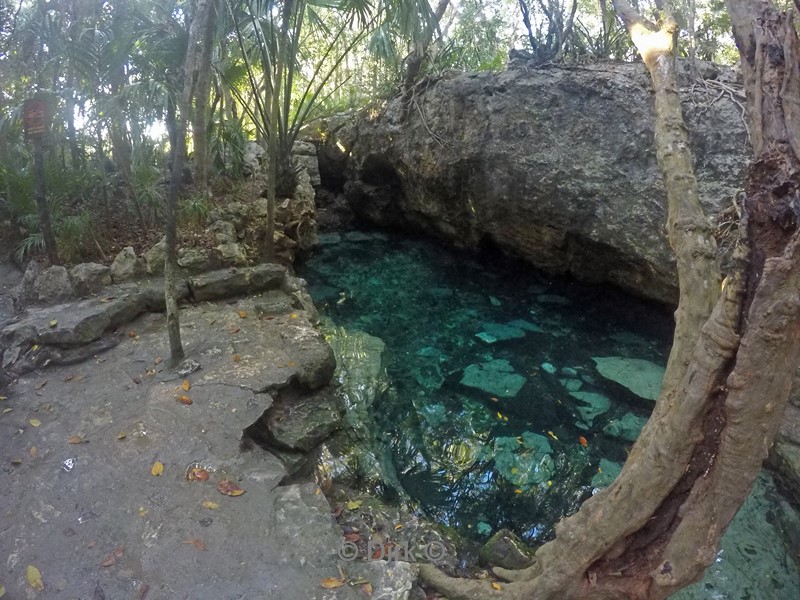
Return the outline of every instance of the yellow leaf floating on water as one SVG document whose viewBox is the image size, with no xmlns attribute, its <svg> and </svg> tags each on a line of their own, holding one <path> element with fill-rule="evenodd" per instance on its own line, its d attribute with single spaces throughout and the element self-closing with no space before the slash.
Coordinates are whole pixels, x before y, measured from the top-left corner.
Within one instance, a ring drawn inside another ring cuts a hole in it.
<svg viewBox="0 0 800 600">
<path fill-rule="evenodd" d="M 189 381 L 185 379 L 184 379 L 181 385 L 181 388 L 185 391 L 189 391 L 191 387 L 191 385 Z"/>
<path fill-rule="evenodd" d="M 496 582 L 492 582 L 491 587 L 496 590 L 502 590 L 502 585 Z"/>
<path fill-rule="evenodd" d="M 547 431 L 547 434 L 553 439 L 557 441 L 558 441 L 558 437 L 551 431 Z"/>
<path fill-rule="evenodd" d="M 151 468 L 151 474 L 154 476 L 159 476 L 163 473 L 164 469 L 164 464 L 159 461 L 158 461 L 154 463 L 153 464 Z"/>
<path fill-rule="evenodd" d="M 29 422 L 32 427 L 38 427 L 41 425 L 41 421 L 37 420 L 39 419 L 32 418 L 34 419 L 30 419 Z"/>
<path fill-rule="evenodd" d="M 547 482 L 547 486 L 552 488 L 553 484 L 552 480 L 548 480 Z"/>
<path fill-rule="evenodd" d="M 321 580 L 320 584 L 322 588 L 328 589 L 332 589 L 340 587 L 345 583 L 343 579 L 334 577 L 329 577 Z"/>
<path fill-rule="evenodd" d="M 362 503 L 362 501 L 361 500 L 355 501 L 351 500 L 346 503 L 346 508 L 351 511 L 356 510 L 361 507 Z"/>
<path fill-rule="evenodd" d="M 26 577 L 29 584 L 32 588 L 38 591 L 43 591 L 45 586 L 44 585 L 41 573 L 38 568 L 32 565 L 28 565 L 26 568 Z"/>
<path fill-rule="evenodd" d="M 205 508 L 213 510 L 218 509 L 220 505 L 217 503 L 209 500 L 205 500 L 200 504 Z"/>
<path fill-rule="evenodd" d="M 516 494 L 521 494 L 524 492 L 520 489 L 515 489 L 514 492 Z"/>
</svg>

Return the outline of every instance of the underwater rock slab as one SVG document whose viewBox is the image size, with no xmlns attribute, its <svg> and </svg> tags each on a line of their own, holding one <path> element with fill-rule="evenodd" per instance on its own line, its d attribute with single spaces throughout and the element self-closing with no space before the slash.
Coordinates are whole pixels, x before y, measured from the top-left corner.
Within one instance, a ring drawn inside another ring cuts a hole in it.
<svg viewBox="0 0 800 600">
<path fill-rule="evenodd" d="M 613 437 L 619 438 L 631 442 L 635 442 L 647 421 L 648 420 L 628 412 L 619 419 L 614 419 L 607 424 L 603 429 L 605 433 Z"/>
<path fill-rule="evenodd" d="M 604 458 L 601 458 L 598 472 L 593 477 L 591 483 L 592 487 L 606 487 L 612 483 L 621 472 L 623 466 Z"/>
<path fill-rule="evenodd" d="M 596 364 L 598 372 L 604 377 L 625 387 L 635 394 L 645 399 L 656 400 L 661 391 L 662 382 L 665 370 L 660 366 L 646 360 L 615 356 L 613 357 L 593 357 L 592 359 Z"/>
<path fill-rule="evenodd" d="M 525 331 L 522 329 L 509 324 L 505 324 L 488 322 L 483 322 L 482 325 L 483 331 L 476 335 L 480 337 L 482 333 L 488 334 L 491 337 L 498 341 L 503 341 L 513 339 L 519 339 L 525 337 Z"/>
<path fill-rule="evenodd" d="M 601 394 L 593 392 L 572 392 L 569 394 L 583 404 L 576 407 L 583 421 L 591 427 L 595 418 L 603 414 L 609 410 L 612 402 L 605 396 Z"/>
<path fill-rule="evenodd" d="M 481 390 L 495 396 L 505 398 L 511 398 L 515 397 L 527 380 L 516 373 L 508 361 L 500 359 L 496 359 L 485 363 L 473 364 L 465 368 L 460 383 L 466 386 Z"/>
</svg>

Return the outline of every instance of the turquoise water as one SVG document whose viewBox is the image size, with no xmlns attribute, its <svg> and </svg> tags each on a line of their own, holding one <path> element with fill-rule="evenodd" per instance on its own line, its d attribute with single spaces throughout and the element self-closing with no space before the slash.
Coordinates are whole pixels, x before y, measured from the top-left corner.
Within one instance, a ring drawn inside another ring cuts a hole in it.
<svg viewBox="0 0 800 600">
<path fill-rule="evenodd" d="M 408 498 L 431 518 L 477 541 L 506 526 L 534 545 L 552 538 L 554 524 L 616 475 L 631 444 L 654 404 L 653 379 L 657 380 L 666 361 L 672 334 L 672 316 L 661 307 L 641 302 L 606 287 L 582 285 L 569 280 L 549 277 L 498 254 L 471 255 L 448 251 L 431 242 L 372 233 L 353 232 L 323 236 L 321 249 L 298 270 L 309 282 L 312 296 L 323 314 L 339 326 L 377 336 L 387 344 L 385 362 L 391 384 L 375 401 L 372 411 L 379 444 L 386 446 L 394 473 L 380 488 L 388 498 Z M 774 532 L 766 539 L 769 568 L 787 574 L 776 589 L 799 582 L 796 567 L 775 544 Z M 759 485 L 759 515 L 780 501 L 767 475 Z M 696 598 L 756 598 L 760 596 L 713 595 L 706 587 Z M 718 573 L 712 587 L 727 578 Z M 745 589 L 740 581 L 731 588 Z"/>
</svg>

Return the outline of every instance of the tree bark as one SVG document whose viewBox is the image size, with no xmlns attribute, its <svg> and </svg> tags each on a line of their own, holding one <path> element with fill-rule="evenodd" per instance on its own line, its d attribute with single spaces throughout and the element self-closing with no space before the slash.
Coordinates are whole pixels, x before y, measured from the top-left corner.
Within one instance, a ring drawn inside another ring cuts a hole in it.
<svg viewBox="0 0 800 600">
<path fill-rule="evenodd" d="M 442 18 L 449 5 L 450 0 L 439 0 L 434 12 L 435 26 L 418 47 L 413 50 L 409 56 L 403 86 L 406 102 L 410 102 L 413 93 L 413 89 L 418 77 L 427 54 L 428 49 L 434 38 L 434 31 L 437 29 Z"/>
<path fill-rule="evenodd" d="M 46 254 L 51 264 L 57 266 L 60 262 L 56 239 L 53 231 L 46 194 L 45 184 L 44 161 L 44 154 L 43 141 L 41 135 L 37 135 L 33 139 L 35 188 L 34 193 L 41 230 Z"/>
<path fill-rule="evenodd" d="M 187 124 L 190 120 L 192 100 L 196 90 L 198 65 L 203 51 L 202 43 L 210 8 L 210 0 L 198 0 L 189 26 L 189 36 L 183 70 L 183 87 L 176 114 L 171 127 L 175 132 L 175 144 L 172 151 L 173 156 L 170 183 L 167 196 L 166 217 L 165 297 L 167 322 L 172 364 L 176 365 L 184 356 L 180 331 L 180 318 L 176 294 L 177 258 L 177 230 L 178 198 L 182 184 L 182 177 L 186 154 L 186 142 Z"/>
<path fill-rule="evenodd" d="M 533 566 L 520 572 L 494 571 L 512 581 L 503 588 L 504 599 L 662 599 L 698 579 L 715 559 L 722 534 L 749 492 L 779 426 L 800 357 L 800 234 L 800 209 L 794 205 L 800 194 L 800 168 L 797 120 L 800 95 L 798 39 L 790 18 L 760 0 L 727 0 L 743 61 L 755 156 L 749 172 L 742 227 L 745 242 L 738 248 L 743 267 L 727 278 L 720 296 L 713 238 L 699 206 L 685 127 L 682 120 L 674 66 L 674 23 L 668 15 L 661 28 L 644 20 L 623 0 L 614 2 L 651 74 L 656 94 L 656 142 L 658 159 L 668 191 L 669 208 L 668 231 L 677 256 L 681 291 L 674 342 L 658 403 L 616 482 L 585 502 L 577 514 L 556 525 L 556 539 L 540 548 Z M 453 600 L 493 597 L 489 583 L 451 579 L 429 566 L 422 566 L 423 577 Z"/>
<path fill-rule="evenodd" d="M 211 64 L 216 16 L 216 8 L 211 2 L 206 12 L 202 17 L 205 22 L 201 24 L 202 28 L 202 47 L 197 66 L 197 77 L 195 94 L 195 104 L 192 116 L 192 131 L 194 146 L 194 180 L 202 194 L 206 194 L 208 190 L 209 176 L 209 155 L 208 138 L 210 115 L 208 105 L 211 87 Z"/>
</svg>

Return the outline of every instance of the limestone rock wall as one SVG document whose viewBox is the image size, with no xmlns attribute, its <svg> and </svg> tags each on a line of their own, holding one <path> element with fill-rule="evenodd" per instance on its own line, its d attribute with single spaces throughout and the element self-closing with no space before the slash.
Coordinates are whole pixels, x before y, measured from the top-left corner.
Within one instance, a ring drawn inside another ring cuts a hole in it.
<svg viewBox="0 0 800 600">
<path fill-rule="evenodd" d="M 571 273 L 579 279 L 611 283 L 642 296 L 669 303 L 678 299 L 674 260 L 665 236 L 666 196 L 656 161 L 653 138 L 653 92 L 643 64 L 601 64 L 533 69 L 524 63 L 513 63 L 505 72 L 463 74 L 422 85 L 407 112 L 398 98 L 331 137 L 321 159 L 335 162 L 338 144 L 349 153 L 349 178 L 343 189 L 356 215 L 380 225 L 426 231 L 465 247 L 493 244 L 547 271 Z M 742 182 L 749 152 L 742 113 L 743 95 L 732 74 L 704 64 L 706 81 L 683 79 L 684 108 L 704 207 L 713 221 L 733 203 Z M 325 185 L 326 166 L 321 168 Z"/>
</svg>

